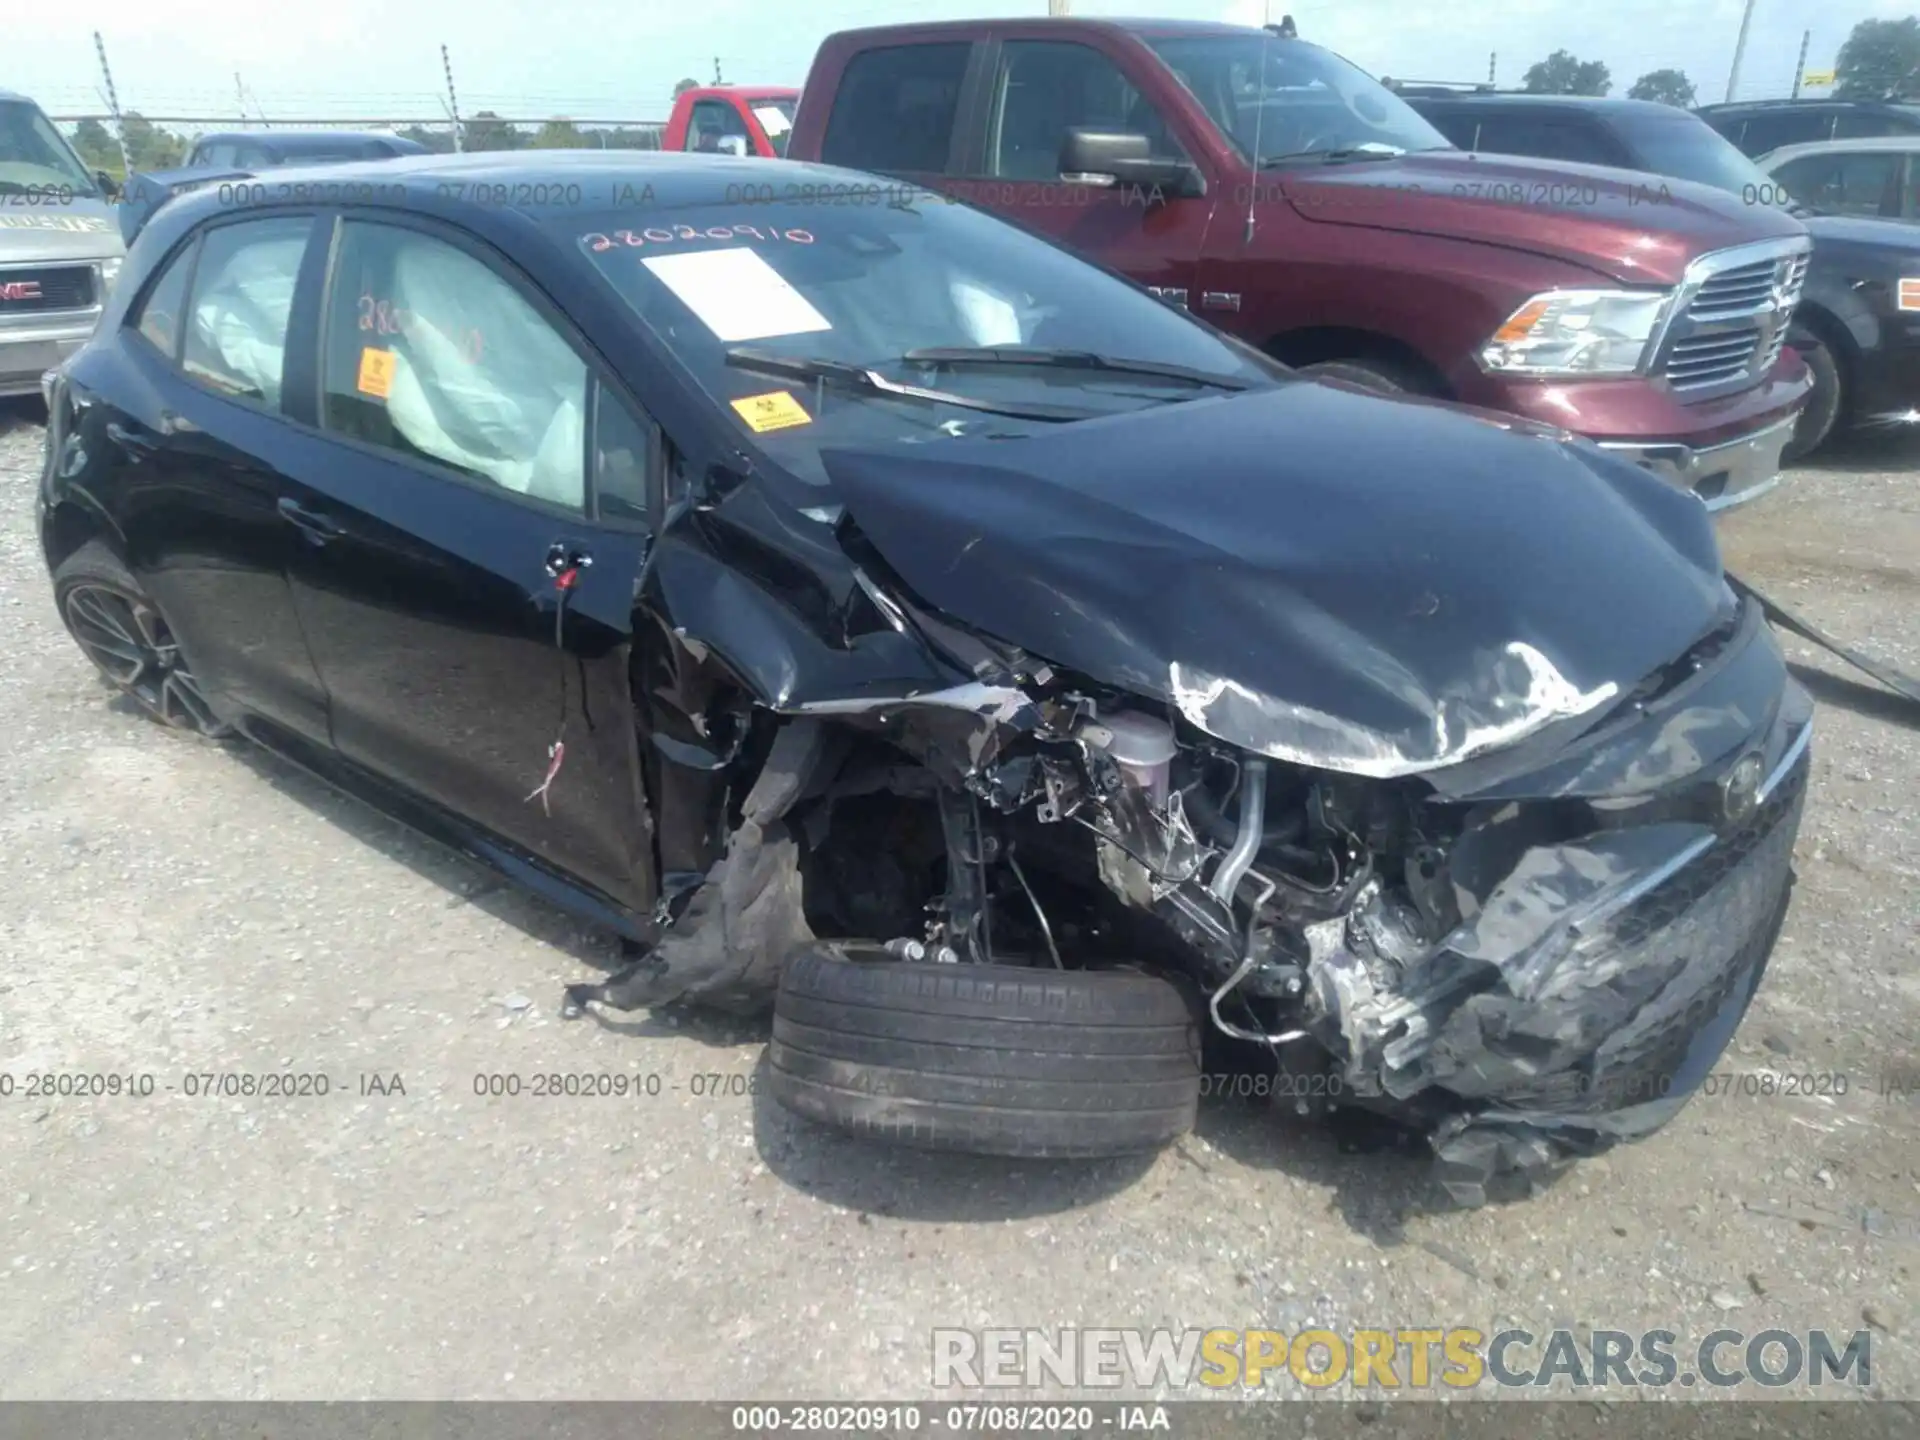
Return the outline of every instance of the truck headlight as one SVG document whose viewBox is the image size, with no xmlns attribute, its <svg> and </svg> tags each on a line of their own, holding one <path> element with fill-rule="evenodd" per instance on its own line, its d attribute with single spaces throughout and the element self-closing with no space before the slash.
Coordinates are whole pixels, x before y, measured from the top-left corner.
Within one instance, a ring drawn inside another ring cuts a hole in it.
<svg viewBox="0 0 1920 1440">
<path fill-rule="evenodd" d="M 109 257 L 99 261 L 99 273 L 102 293 L 99 298 L 103 304 L 111 292 L 118 278 L 124 262 L 122 257 Z"/>
<path fill-rule="evenodd" d="M 1664 292 L 1593 290 L 1561 290 L 1535 295 L 1513 313 L 1479 352 L 1483 368 L 1498 373 L 1559 376 L 1620 375 L 1635 373 L 1646 356 L 1670 296 Z"/>
</svg>

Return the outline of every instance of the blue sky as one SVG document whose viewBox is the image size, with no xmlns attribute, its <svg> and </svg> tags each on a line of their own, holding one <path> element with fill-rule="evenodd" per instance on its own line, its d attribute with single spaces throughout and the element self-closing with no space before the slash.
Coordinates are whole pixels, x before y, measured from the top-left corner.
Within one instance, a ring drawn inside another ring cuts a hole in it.
<svg viewBox="0 0 1920 1440">
<path fill-rule="evenodd" d="M 0 50 L 0 86 L 27 92 L 60 115 L 102 109 L 92 31 L 103 31 L 121 104 L 153 114 L 236 115 L 235 72 L 267 117 L 438 116 L 443 93 L 439 45 L 449 45 L 462 110 L 545 117 L 662 119 L 680 76 L 710 79 L 716 54 L 729 81 L 800 84 L 819 38 L 836 29 L 925 18 L 1045 13 L 1045 0 L 660 0 L 342 0 L 274 13 L 257 0 L 91 0 L 87 5 L 19 4 Z M 1743 0 L 1472 0 L 1442 7 L 1427 0 L 1272 0 L 1271 19 L 1290 10 L 1305 37 L 1330 46 L 1376 74 L 1435 79 L 1482 79 L 1490 51 L 1497 51 L 1500 82 L 1517 84 L 1526 66 L 1558 47 L 1610 65 L 1618 94 L 1646 70 L 1672 65 L 1687 71 L 1707 100 L 1724 93 Z M 1739 94 L 1786 94 L 1803 30 L 1813 30 L 1808 68 L 1827 68 L 1856 20 L 1920 13 L 1919 0 L 1758 0 Z M 1072 0 L 1074 14 L 1154 14 L 1260 23 L 1269 10 L 1263 0 Z"/>
</svg>

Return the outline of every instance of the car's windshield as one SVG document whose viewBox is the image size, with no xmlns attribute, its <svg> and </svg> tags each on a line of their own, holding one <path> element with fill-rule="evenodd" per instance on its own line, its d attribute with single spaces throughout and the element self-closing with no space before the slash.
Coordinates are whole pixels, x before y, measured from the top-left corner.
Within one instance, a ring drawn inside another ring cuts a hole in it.
<svg viewBox="0 0 1920 1440">
<path fill-rule="evenodd" d="M 1678 110 L 1672 115 L 1634 115 L 1621 120 L 1619 130 L 1642 169 L 1673 178 L 1700 183 L 1741 196 L 1749 203 L 1789 204 L 1784 189 L 1738 148 L 1708 124 Z"/>
<path fill-rule="evenodd" d="M 931 193 L 875 185 L 877 204 L 703 204 L 649 213 L 644 224 L 630 212 L 567 220 L 573 242 L 736 424 L 803 478 L 824 481 L 817 450 L 826 445 L 1032 434 L 1054 422 L 1031 412 L 1087 418 L 1276 382 L 1285 372 L 1138 290 L 1007 224 Z M 899 384 L 964 399 L 974 407 L 880 393 L 859 371 Z M 818 375 L 768 372 L 768 360 L 825 363 Z M 959 353 L 909 359 L 930 348 Z"/>
<path fill-rule="evenodd" d="M 1147 42 L 1195 96 L 1241 153 L 1257 164 L 1293 157 L 1342 153 L 1364 148 L 1389 153 L 1453 148 L 1443 134 L 1371 76 L 1330 52 L 1303 42 L 1253 34 L 1154 37 Z"/>
<path fill-rule="evenodd" d="M 0 101 L 0 194 L 31 194 L 48 189 L 91 197 L 99 194 L 94 180 L 37 105 L 19 101 Z"/>
<path fill-rule="evenodd" d="M 784 157 L 791 134 L 797 101 L 785 98 L 758 99 L 752 102 L 752 109 L 775 154 Z"/>
</svg>

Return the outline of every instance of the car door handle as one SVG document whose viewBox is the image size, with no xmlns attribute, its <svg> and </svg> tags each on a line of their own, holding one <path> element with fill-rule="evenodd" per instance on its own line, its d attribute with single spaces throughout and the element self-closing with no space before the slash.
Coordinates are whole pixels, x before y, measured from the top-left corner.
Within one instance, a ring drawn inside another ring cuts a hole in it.
<svg viewBox="0 0 1920 1440">
<path fill-rule="evenodd" d="M 308 509 L 289 497 L 283 497 L 277 501 L 277 510 L 281 517 L 296 527 L 314 544 L 323 544 L 344 534 L 344 528 L 325 514 Z"/>
<path fill-rule="evenodd" d="M 106 435 L 111 442 L 125 451 L 136 461 L 157 452 L 159 447 L 156 439 L 142 429 L 123 425 L 116 421 L 108 421 L 105 427 Z"/>
<path fill-rule="evenodd" d="M 561 541 L 551 545 L 544 558 L 544 567 L 547 574 L 557 580 L 570 572 L 576 573 L 592 566 L 592 554 L 579 544 Z"/>
</svg>

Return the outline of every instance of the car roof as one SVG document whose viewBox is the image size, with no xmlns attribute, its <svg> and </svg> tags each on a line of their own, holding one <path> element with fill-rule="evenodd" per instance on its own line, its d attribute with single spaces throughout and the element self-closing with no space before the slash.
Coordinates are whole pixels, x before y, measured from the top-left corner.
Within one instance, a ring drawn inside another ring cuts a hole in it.
<svg viewBox="0 0 1920 1440">
<path fill-rule="evenodd" d="M 1731 114 L 1825 107 L 1858 110 L 1896 110 L 1910 113 L 1920 111 L 1920 101 L 1903 99 L 1847 99 L 1811 97 L 1805 98 L 1716 102 L 1696 107 L 1697 113 Z"/>
<path fill-rule="evenodd" d="M 24 102 L 30 104 L 35 104 L 29 96 L 0 87 L 0 101 L 11 102 Z"/>
<path fill-rule="evenodd" d="M 241 142 L 267 145 L 279 148 L 299 148 L 308 142 L 319 144 L 344 141 L 363 142 L 385 142 L 403 138 L 386 131 L 343 130 L 279 130 L 206 132 L 197 137 L 195 144 Z"/>
<path fill-rule="evenodd" d="M 1836 153 L 1906 152 L 1920 149 L 1920 133 L 1880 137 L 1858 137 L 1796 143 L 1779 147 L 1766 153 L 1764 158 L 1773 161 L 1810 155 Z"/>
<path fill-rule="evenodd" d="M 1042 33 L 1067 28 L 1078 30 L 1094 29 L 1160 37 L 1180 35 L 1260 35 L 1279 44 L 1305 44 L 1302 40 L 1281 40 L 1258 27 L 1216 21 L 1173 19 L 1158 17 L 988 16 L 961 20 L 905 21 L 883 26 L 852 27 L 841 34 L 876 35 L 894 33 L 974 35 L 988 26 L 1012 30 L 1029 30 Z"/>
<path fill-rule="evenodd" d="M 369 194 L 378 195 L 398 184 L 434 197 L 444 212 L 464 219 L 514 211 L 538 220 L 551 219 L 556 212 L 552 202 L 515 204 L 510 197 L 521 192 L 542 197 L 555 182 L 580 186 L 585 193 L 581 209 L 608 211 L 633 202 L 613 199 L 616 184 L 629 181 L 635 190 L 646 186 L 656 207 L 720 202 L 730 185 L 871 180 L 864 172 L 800 161 L 673 151 L 582 149 L 541 151 L 488 151 L 459 154 L 415 154 L 273 170 L 274 181 L 292 184 L 306 174 L 351 205 L 354 182 L 365 179 Z M 181 194 L 165 208 L 189 210 L 215 193 L 211 189 Z M 483 200 L 466 200 L 460 186 L 491 186 Z"/>
<path fill-rule="evenodd" d="M 727 84 L 716 86 L 696 86 L 685 92 L 701 97 L 731 95 L 750 100 L 797 97 L 800 93 L 799 87 L 764 85 L 741 85 Z"/>
<path fill-rule="evenodd" d="M 1403 100 L 1417 108 L 1428 104 L 1441 105 L 1464 104 L 1512 109 L 1541 108 L 1588 111 L 1605 115 L 1689 115 L 1687 111 L 1660 102 L 1622 98 L 1537 94 L 1522 92 L 1467 92 L 1443 95 L 1420 93 L 1397 92 Z"/>
</svg>

